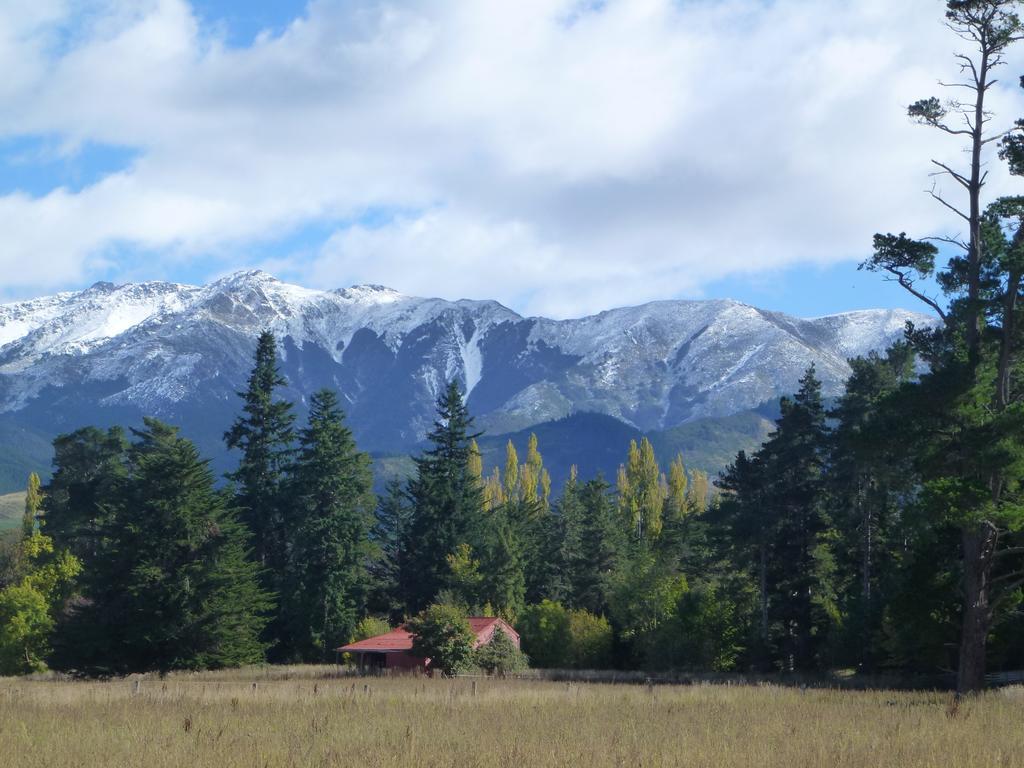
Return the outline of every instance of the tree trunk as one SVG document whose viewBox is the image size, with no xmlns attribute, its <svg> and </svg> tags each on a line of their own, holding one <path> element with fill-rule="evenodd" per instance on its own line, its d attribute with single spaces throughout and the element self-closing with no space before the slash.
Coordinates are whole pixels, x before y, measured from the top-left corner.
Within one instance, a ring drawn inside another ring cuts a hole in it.
<svg viewBox="0 0 1024 768">
<path fill-rule="evenodd" d="M 992 615 L 990 600 L 992 557 L 996 542 L 996 530 L 990 523 L 983 523 L 975 527 L 965 528 L 962 533 L 964 576 L 964 599 L 957 685 L 957 692 L 961 694 L 977 692 L 984 688 L 987 643 Z"/>
<path fill-rule="evenodd" d="M 767 651 L 768 645 L 768 607 L 767 584 L 767 548 L 763 543 L 760 549 L 759 564 L 759 582 L 760 604 L 760 632 L 762 641 L 765 651 Z"/>
<path fill-rule="evenodd" d="M 980 358 L 980 308 L 979 304 L 981 276 L 982 248 L 981 217 L 981 193 L 984 182 L 982 167 L 982 153 L 984 145 L 984 134 L 985 116 L 984 103 L 987 90 L 990 61 L 990 51 L 983 47 L 981 58 L 978 68 L 975 93 L 974 117 L 971 146 L 971 170 L 968 188 L 969 202 L 969 214 L 968 221 L 970 233 L 968 256 L 968 292 L 966 337 L 970 363 L 977 364 Z"/>
</svg>

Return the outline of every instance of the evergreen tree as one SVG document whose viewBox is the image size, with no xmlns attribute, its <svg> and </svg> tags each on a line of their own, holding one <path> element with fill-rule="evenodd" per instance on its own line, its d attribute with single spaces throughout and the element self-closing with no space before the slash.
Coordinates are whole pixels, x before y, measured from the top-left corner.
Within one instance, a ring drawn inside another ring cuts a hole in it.
<svg viewBox="0 0 1024 768">
<path fill-rule="evenodd" d="M 282 494 L 282 485 L 293 454 L 292 446 L 294 417 L 291 403 L 275 398 L 276 391 L 287 384 L 278 369 L 276 340 L 271 332 L 265 330 L 258 339 L 254 365 L 246 391 L 237 394 L 244 400 L 243 412 L 224 436 L 227 447 L 242 453 L 238 469 L 228 476 L 237 486 L 236 502 L 254 537 L 255 556 L 265 569 L 267 589 L 278 590 L 285 565 L 288 536 L 285 526 L 284 512 L 286 501 Z"/>
<path fill-rule="evenodd" d="M 311 397 L 308 425 L 299 432 L 299 452 L 287 486 L 292 512 L 292 530 L 288 569 L 289 591 L 285 612 L 289 619 L 286 635 L 292 645 L 287 654 L 295 659 L 325 661 L 333 648 L 350 638 L 365 606 L 368 587 L 367 561 L 369 556 L 368 528 L 375 501 L 369 455 L 358 451 L 351 433 L 346 426 L 335 393 L 323 389 Z"/>
<path fill-rule="evenodd" d="M 883 357 L 875 353 L 849 361 L 852 369 L 844 394 L 830 414 L 837 424 L 829 440 L 828 504 L 838 533 L 836 553 L 842 584 L 842 611 L 845 616 L 842 648 L 847 660 L 868 671 L 884 660 L 881 631 L 883 614 L 894 586 L 902 541 L 907 540 L 900 513 L 911 491 L 912 468 L 895 432 L 904 415 L 887 412 L 887 399 L 904 383 L 912 380 L 914 356 L 908 345 L 899 342 Z"/>
<path fill-rule="evenodd" d="M 102 533 L 107 529 L 113 503 L 119 497 L 126 474 L 127 444 L 124 431 L 117 427 L 104 431 L 91 426 L 54 439 L 53 475 L 43 494 L 42 508 L 47 524 L 47 535 L 51 537 L 57 550 L 68 549 L 81 560 L 86 573 L 95 572 L 94 564 L 106 560 L 106 543 Z"/>
<path fill-rule="evenodd" d="M 234 666 L 262 661 L 265 649 L 259 639 L 271 601 L 258 585 L 258 567 L 249 557 L 249 534 L 221 494 L 214 489 L 214 479 L 207 462 L 202 460 L 193 444 L 177 435 L 176 429 L 149 418 L 137 433 L 128 458 L 129 471 L 118 498 L 110 500 L 111 512 L 104 534 L 109 542 L 107 559 L 96 564 L 98 573 L 84 584 L 86 601 L 76 610 L 64 641 L 64 664 L 99 671 L 120 672 Z"/>
<path fill-rule="evenodd" d="M 625 557 L 627 542 L 608 483 L 600 476 L 585 483 L 579 491 L 579 501 L 582 512 L 579 551 L 571 560 L 573 605 L 599 615 L 606 615 L 608 610 L 607 587 L 608 578 L 620 560 Z"/>
<path fill-rule="evenodd" d="M 447 584 L 449 572 L 447 557 L 461 544 L 473 544 L 480 541 L 483 510 L 483 492 L 479 480 L 470 470 L 471 441 L 477 436 L 472 430 L 473 421 L 466 409 L 457 383 L 453 381 L 438 400 L 438 419 L 428 436 L 431 446 L 422 456 L 415 458 L 416 476 L 410 481 L 408 492 L 411 507 L 409 524 L 404 534 L 403 548 L 409 567 L 403 577 L 403 588 L 408 600 L 406 608 L 411 612 L 424 609 Z"/>
<path fill-rule="evenodd" d="M 369 567 L 370 585 L 368 608 L 371 612 L 387 615 L 391 620 L 397 622 L 401 620 L 406 600 L 402 592 L 401 574 L 408 567 L 405 561 L 405 554 L 402 548 L 405 528 L 409 523 L 410 512 L 402 484 L 398 479 L 392 479 L 388 484 L 377 506 L 375 522 L 369 533 L 369 540 L 374 549 Z"/>
<path fill-rule="evenodd" d="M 826 440 L 825 417 L 820 385 L 812 366 L 800 381 L 800 389 L 793 399 L 783 398 L 775 432 L 750 462 L 742 453 L 719 484 L 734 497 L 723 504 L 719 520 L 727 524 L 737 567 L 754 570 L 759 587 L 761 658 L 770 657 L 785 670 L 810 669 L 817 665 L 824 642 L 838 617 L 836 605 L 834 563 L 831 542 L 833 532 L 825 511 L 823 476 Z"/>
<path fill-rule="evenodd" d="M 1020 322 L 1022 283 L 1021 228 L 1024 206 L 1019 198 L 1003 199 L 987 207 L 982 197 L 988 173 L 986 152 L 999 142 L 1012 174 L 1024 174 L 1024 122 L 1010 136 L 991 129 L 992 116 L 986 100 L 1009 48 L 1024 35 L 1018 0 L 947 0 L 946 25 L 972 49 L 955 55 L 966 77 L 951 85 L 964 95 L 963 100 L 922 99 L 909 106 L 909 115 L 923 124 L 963 140 L 970 165 L 957 169 L 946 163 L 933 161 L 965 197 L 960 201 L 933 194 L 956 218 L 958 228 L 966 223 L 967 239 L 943 238 L 956 250 L 947 267 L 936 275 L 949 305 L 919 290 L 919 279 L 935 274 L 937 249 L 933 242 L 889 234 L 875 234 L 875 253 L 862 267 L 883 272 L 935 312 L 944 325 L 936 331 L 910 329 L 909 338 L 930 367 L 911 399 L 905 444 L 913 459 L 922 501 L 931 512 L 929 524 L 955 528 L 959 533 L 962 606 L 957 688 L 962 694 L 983 688 L 988 638 L 1001 615 L 1020 600 L 1019 589 L 1024 582 L 1024 569 L 1013 533 L 1023 526 L 1019 490 L 1024 470 L 1019 390 L 1021 337 Z"/>
<path fill-rule="evenodd" d="M 751 662 L 764 670 L 771 662 L 771 645 L 770 602 L 772 590 L 769 579 L 769 565 L 775 558 L 773 544 L 777 537 L 777 511 L 766 504 L 768 479 L 764 458 L 759 452 L 749 457 L 741 450 L 735 460 L 720 477 L 717 483 L 722 492 L 721 503 L 708 514 L 722 555 L 732 572 L 748 574 L 755 586 L 757 595 L 756 637 L 753 643 Z"/>
</svg>

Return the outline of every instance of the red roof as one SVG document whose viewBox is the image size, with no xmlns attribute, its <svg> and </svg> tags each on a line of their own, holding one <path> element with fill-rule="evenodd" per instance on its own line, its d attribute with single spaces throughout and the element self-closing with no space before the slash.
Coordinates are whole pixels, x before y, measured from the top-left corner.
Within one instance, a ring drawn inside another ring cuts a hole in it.
<svg viewBox="0 0 1024 768">
<path fill-rule="evenodd" d="M 346 652 L 375 652 L 379 653 L 400 652 L 406 652 L 412 649 L 413 637 L 404 625 L 387 633 L 362 640 L 342 647 L 336 650 Z M 510 635 L 517 642 L 520 636 L 502 619 L 494 617 L 469 617 L 468 621 L 471 629 L 479 640 L 496 622 L 505 633 Z"/>
</svg>

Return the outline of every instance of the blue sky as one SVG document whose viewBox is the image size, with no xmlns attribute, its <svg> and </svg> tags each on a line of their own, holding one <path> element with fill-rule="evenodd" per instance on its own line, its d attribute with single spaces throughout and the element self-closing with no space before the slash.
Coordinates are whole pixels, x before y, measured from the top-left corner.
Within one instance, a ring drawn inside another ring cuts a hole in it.
<svg viewBox="0 0 1024 768">
<path fill-rule="evenodd" d="M 166 279 L 196 283 L 255 266 L 312 288 L 383 282 L 409 294 L 497 299 L 523 313 L 567 317 L 655 299 L 728 297 L 805 316 L 869 307 L 915 306 L 896 286 L 857 269 L 876 231 L 905 231 L 916 236 L 959 234 L 949 214 L 926 196 L 930 158 L 961 162 L 957 145 L 907 121 L 904 105 L 934 91 L 936 79 L 953 77 L 950 40 L 935 1 L 753 0 L 532 0 L 514 4 L 495 0 L 316 0 L 312 2 L 195 0 L 17 0 L 0 8 L 0 153 L 1 301 L 86 286 L 98 280 Z M 1012 60 L 1013 75 L 991 97 L 998 118 L 1009 124 L 1024 108 L 1014 81 L 1024 62 Z M 990 193 L 1017 190 L 993 157 Z"/>
</svg>

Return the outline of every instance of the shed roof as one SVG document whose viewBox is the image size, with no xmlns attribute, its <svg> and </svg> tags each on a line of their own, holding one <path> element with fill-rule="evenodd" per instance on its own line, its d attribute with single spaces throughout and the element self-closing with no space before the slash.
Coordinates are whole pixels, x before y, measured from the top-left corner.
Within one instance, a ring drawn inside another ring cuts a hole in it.
<svg viewBox="0 0 1024 768">
<path fill-rule="evenodd" d="M 413 637 L 404 625 L 386 633 L 346 645 L 335 650 L 346 652 L 374 652 L 378 653 L 405 652 L 412 650 Z M 511 634 L 517 641 L 519 636 L 504 620 L 494 617 L 469 617 L 468 622 L 472 631 L 478 638 L 495 623 L 499 624 L 504 632 Z"/>
</svg>

